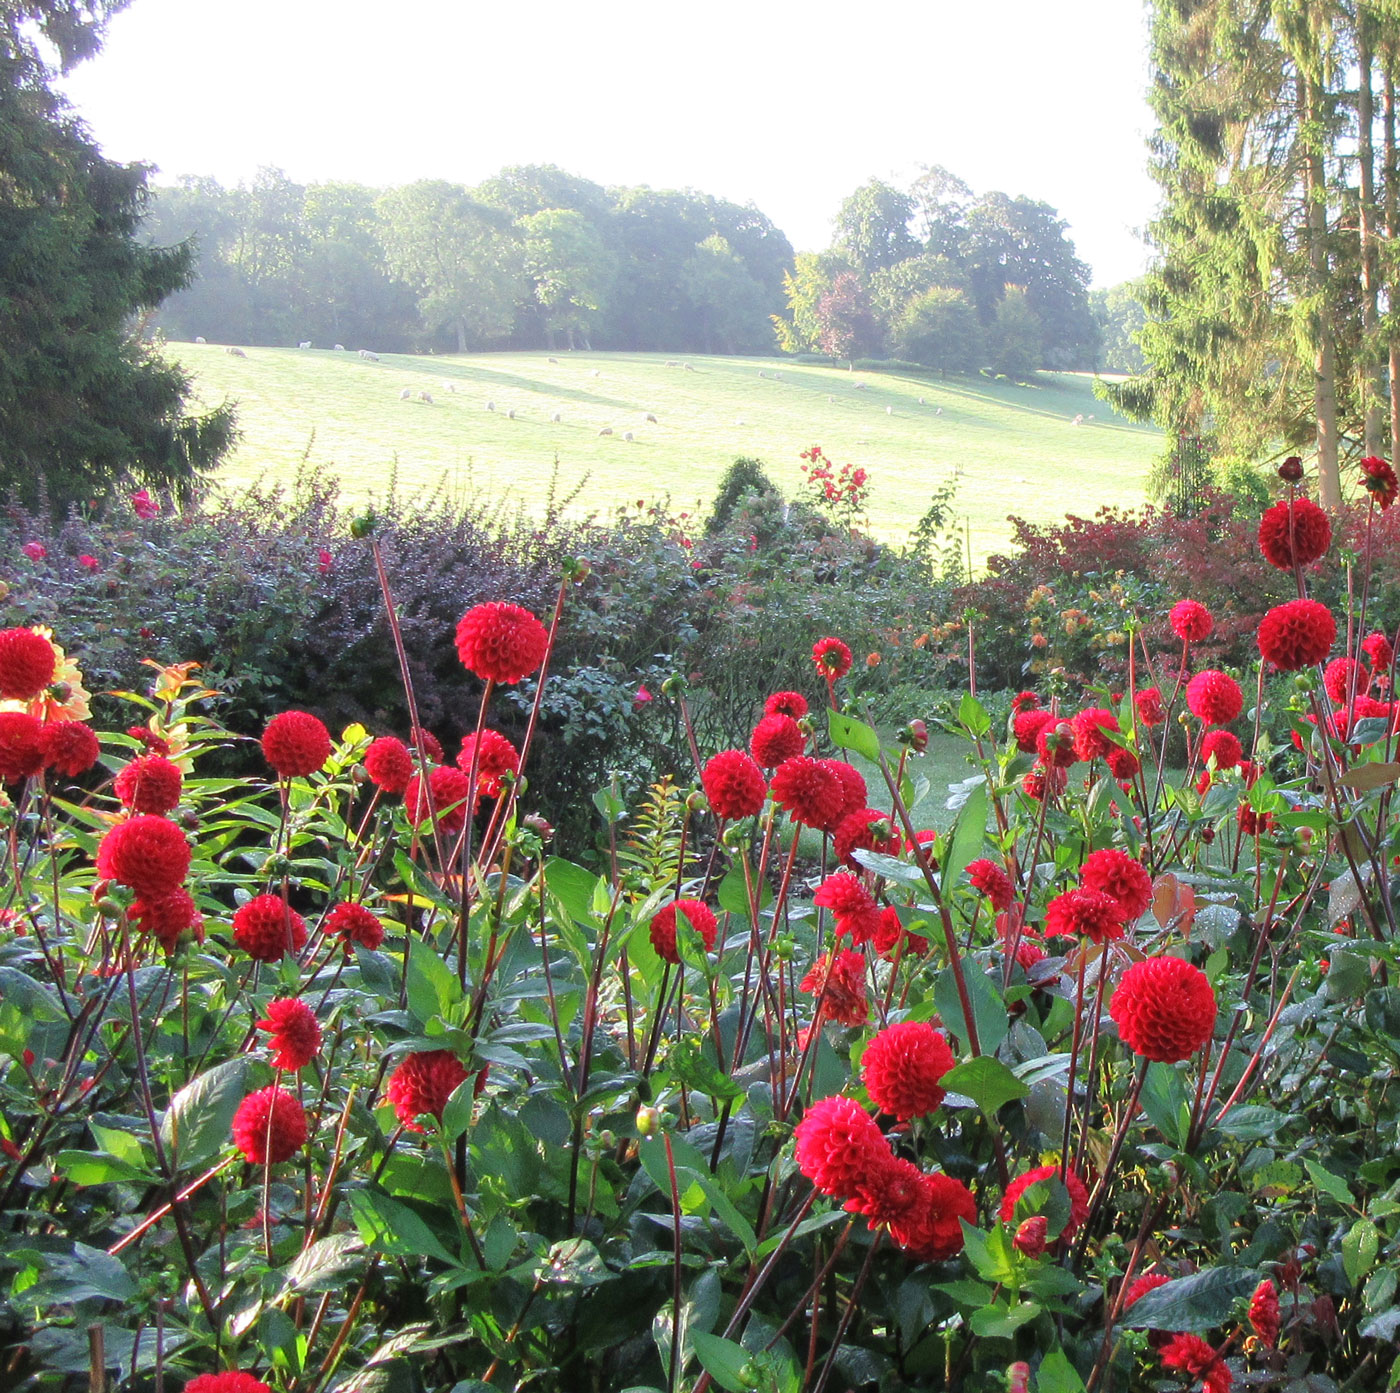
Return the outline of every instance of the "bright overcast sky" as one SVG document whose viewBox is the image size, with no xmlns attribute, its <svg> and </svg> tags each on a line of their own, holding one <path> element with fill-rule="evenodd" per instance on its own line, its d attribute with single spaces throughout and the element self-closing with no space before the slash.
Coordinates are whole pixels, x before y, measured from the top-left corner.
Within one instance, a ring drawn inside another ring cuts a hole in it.
<svg viewBox="0 0 1400 1393">
<path fill-rule="evenodd" d="M 1056 206 L 1099 286 L 1140 273 L 1146 256 L 1137 233 L 1154 211 L 1154 188 L 1146 173 L 1146 19 L 1141 0 L 884 0 L 876 3 L 721 0 L 492 3 L 451 0 L 133 0 L 112 24 L 104 52 L 72 75 L 65 88 L 110 157 L 154 164 L 162 180 L 197 173 L 236 183 L 263 165 L 279 166 L 297 181 L 352 180 L 383 186 L 431 176 L 473 184 L 507 163 L 553 163 L 602 183 L 694 188 L 761 208 L 801 250 L 825 247 L 840 200 L 870 176 L 906 182 L 921 164 L 942 164 L 978 191 L 1024 194 Z"/>
</svg>

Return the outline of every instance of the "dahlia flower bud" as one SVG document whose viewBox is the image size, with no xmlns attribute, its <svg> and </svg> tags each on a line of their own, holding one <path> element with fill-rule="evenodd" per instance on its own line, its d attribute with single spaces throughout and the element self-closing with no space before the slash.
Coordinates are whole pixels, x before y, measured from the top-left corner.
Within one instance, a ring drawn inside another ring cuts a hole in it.
<svg viewBox="0 0 1400 1393">
<path fill-rule="evenodd" d="M 1303 468 L 1301 458 L 1295 455 L 1287 458 L 1281 463 L 1277 470 L 1278 476 L 1287 483 L 1295 484 L 1301 481 L 1303 477 Z"/>
<path fill-rule="evenodd" d="M 372 508 L 350 521 L 350 535 L 356 539 L 364 539 L 372 536 L 377 526 L 377 516 Z"/>
<path fill-rule="evenodd" d="M 1022 1221 L 1013 1238 L 1013 1245 L 1017 1251 L 1028 1257 L 1038 1257 L 1044 1252 L 1047 1245 L 1048 1219 L 1043 1215 L 1034 1215 Z"/>
<path fill-rule="evenodd" d="M 577 584 L 581 583 L 588 578 L 591 572 L 591 564 L 586 558 L 580 557 L 567 558 L 563 564 L 562 571 L 564 578 Z"/>
<path fill-rule="evenodd" d="M 652 1106 L 643 1106 L 638 1109 L 635 1118 L 636 1128 L 640 1136 L 647 1137 L 655 1135 L 660 1131 L 662 1122 L 661 1112 Z"/>
<path fill-rule="evenodd" d="M 927 748 L 929 737 L 926 722 L 921 719 L 914 719 L 909 722 L 901 733 L 900 738 L 906 744 L 916 753 L 923 753 Z"/>
</svg>

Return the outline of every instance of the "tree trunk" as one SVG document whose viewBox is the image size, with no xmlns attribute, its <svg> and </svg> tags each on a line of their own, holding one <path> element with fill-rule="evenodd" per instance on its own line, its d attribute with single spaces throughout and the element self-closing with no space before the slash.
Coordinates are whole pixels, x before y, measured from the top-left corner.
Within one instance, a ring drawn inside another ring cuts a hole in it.
<svg viewBox="0 0 1400 1393">
<path fill-rule="evenodd" d="M 1393 254 L 1397 233 L 1400 229 L 1400 199 L 1397 188 L 1395 86 L 1393 77 L 1394 51 L 1388 46 L 1384 52 L 1383 123 L 1384 192 L 1385 233 L 1392 255 L 1387 257 L 1387 266 L 1393 268 Z M 1393 324 L 1387 331 L 1389 358 L 1390 449 L 1393 457 L 1400 444 L 1400 339 Z M 1392 268 L 1387 275 L 1387 303 L 1395 307 L 1400 290 Z"/>
<path fill-rule="evenodd" d="M 1320 105 L 1313 80 L 1300 68 L 1297 74 L 1301 139 L 1303 143 L 1304 181 L 1309 268 L 1308 289 L 1316 321 L 1308 327 L 1314 343 L 1314 400 L 1320 501 L 1325 509 L 1336 510 L 1341 506 L 1338 453 L 1335 352 L 1333 329 L 1327 303 L 1328 275 L 1326 183 L 1323 155 L 1319 145 Z"/>
<path fill-rule="evenodd" d="M 464 318 L 459 317 L 455 322 L 456 335 L 457 339 L 457 351 L 464 354 L 467 350 L 466 327 Z"/>
<path fill-rule="evenodd" d="M 1378 295 L 1376 255 L 1376 212 L 1373 128 L 1374 110 L 1372 86 L 1373 51 L 1370 21 L 1365 11 L 1358 9 L 1357 21 L 1359 79 L 1358 86 L 1359 234 L 1360 238 L 1363 341 L 1358 369 L 1364 410 L 1363 442 L 1365 455 L 1379 455 L 1382 450 L 1382 404 L 1384 389 L 1384 367 L 1379 357 L 1378 322 Z"/>
</svg>

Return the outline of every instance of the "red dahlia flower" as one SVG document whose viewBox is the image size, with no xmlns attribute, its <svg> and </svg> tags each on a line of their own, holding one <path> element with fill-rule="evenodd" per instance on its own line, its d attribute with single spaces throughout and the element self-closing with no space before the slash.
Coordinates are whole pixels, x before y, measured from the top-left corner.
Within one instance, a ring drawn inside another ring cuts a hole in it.
<svg viewBox="0 0 1400 1393">
<path fill-rule="evenodd" d="M 1038 764 L 1022 778 L 1022 789 L 1027 796 L 1037 801 L 1044 801 L 1047 791 L 1055 795 L 1063 793 L 1067 786 L 1067 775 L 1063 769 L 1053 767 L 1047 770 L 1043 765 Z"/>
<path fill-rule="evenodd" d="M 1023 690 L 1014 697 L 1011 706 L 1012 714 L 1020 714 L 1026 711 L 1033 710 L 1040 706 L 1040 698 L 1036 692 L 1029 690 Z"/>
<path fill-rule="evenodd" d="M 323 927 L 326 934 L 339 937 L 347 950 L 353 945 L 358 945 L 368 950 L 376 950 L 382 943 L 385 935 L 382 923 L 374 914 L 359 903 L 343 902 L 336 905 L 325 918 Z"/>
<path fill-rule="evenodd" d="M 892 959 L 903 942 L 903 953 L 921 956 L 927 951 L 927 940 L 920 936 L 909 933 L 904 927 L 897 910 L 891 906 L 886 906 L 880 911 L 878 925 L 870 940 L 871 945 L 879 955 L 887 959 Z"/>
<path fill-rule="evenodd" d="M 124 805 L 138 813 L 165 814 L 177 807 L 181 797 L 183 776 L 178 766 L 160 754 L 146 754 L 130 761 L 118 774 L 114 782 L 114 792 Z"/>
<path fill-rule="evenodd" d="M 1143 725 L 1151 728 L 1162 724 L 1166 718 L 1159 688 L 1154 686 L 1139 691 L 1135 694 L 1134 701 L 1138 719 Z"/>
<path fill-rule="evenodd" d="M 818 671 L 830 684 L 846 675 L 852 664 L 852 652 L 845 643 L 834 637 L 820 639 L 813 647 L 812 652 L 813 659 Z"/>
<path fill-rule="evenodd" d="M 1394 661 L 1394 651 L 1393 646 L 1387 636 L 1380 632 L 1373 632 L 1362 641 L 1361 650 L 1365 655 L 1373 675 L 1382 676 L 1388 673 Z"/>
<path fill-rule="evenodd" d="M 519 771 L 520 757 L 510 740 L 495 730 L 484 728 L 477 758 L 477 786 L 480 793 L 489 798 L 497 798 L 501 794 L 503 776 L 514 775 Z M 457 766 L 470 777 L 473 754 L 477 747 L 477 739 L 474 732 L 465 738 L 457 759 Z"/>
<path fill-rule="evenodd" d="M 996 912 L 1005 912 L 1011 905 L 1014 898 L 1014 888 L 1008 875 L 1002 867 L 987 859 L 978 859 L 968 864 L 966 871 L 970 884 L 989 900 Z"/>
<path fill-rule="evenodd" d="M 1169 622 L 1175 634 L 1185 642 L 1200 642 L 1207 638 L 1213 630 L 1214 624 L 1213 617 L 1206 606 L 1194 600 L 1184 599 L 1176 604 L 1169 613 Z"/>
<path fill-rule="evenodd" d="M 1260 549 L 1265 558 L 1276 568 L 1286 570 L 1309 565 L 1322 557 L 1330 546 L 1332 527 L 1326 513 L 1309 499 L 1299 498 L 1288 502 L 1280 502 L 1267 509 L 1261 519 L 1258 535 Z"/>
<path fill-rule="evenodd" d="M 961 1252 L 965 1242 L 960 1220 L 975 1225 L 977 1217 L 976 1203 L 966 1186 L 942 1172 L 923 1175 L 920 1201 L 905 1219 L 889 1224 L 890 1237 L 917 1262 L 945 1261 Z"/>
<path fill-rule="evenodd" d="M 1276 1346 L 1280 1330 L 1280 1313 L 1277 1293 L 1271 1280 L 1265 1279 L 1258 1284 L 1251 1298 L 1248 1315 L 1249 1322 L 1261 1341 L 1269 1347 Z"/>
<path fill-rule="evenodd" d="M 432 731 L 420 727 L 416 732 L 414 738 L 414 745 L 418 753 L 434 764 L 444 764 L 445 756 L 441 743 Z"/>
<path fill-rule="evenodd" d="M 659 956 L 667 963 L 680 964 L 677 940 L 677 913 L 681 914 L 689 925 L 700 935 L 706 952 L 714 950 L 718 928 L 717 921 L 711 909 L 700 900 L 689 898 L 674 901 L 660 909 L 650 923 L 650 939 Z"/>
<path fill-rule="evenodd" d="M 307 937 L 304 920 L 280 895 L 265 893 L 252 898 L 237 909 L 232 920 L 233 938 L 236 946 L 258 962 L 279 962 L 287 953 L 299 953 L 306 943 Z"/>
<path fill-rule="evenodd" d="M 799 985 L 801 990 L 812 995 L 822 1003 L 822 1011 L 826 1017 L 848 1027 L 859 1027 L 867 1022 L 869 1011 L 865 985 L 866 968 L 864 956 L 858 951 L 840 951 L 824 956 L 813 964 Z"/>
<path fill-rule="evenodd" d="M 1141 768 L 1140 760 L 1133 751 L 1124 747 L 1113 747 L 1106 756 L 1106 763 L 1113 777 L 1120 782 L 1131 780 Z"/>
<path fill-rule="evenodd" d="M 1238 684 L 1224 672 L 1206 668 L 1193 676 L 1187 684 L 1186 700 L 1189 710 L 1206 724 L 1227 725 L 1239 716 L 1243 708 L 1243 694 Z"/>
<path fill-rule="evenodd" d="M 466 668 L 482 679 L 501 684 L 516 684 L 538 669 L 544 660 L 548 646 L 548 632 L 533 614 L 517 605 L 501 602 L 491 602 L 475 606 L 464 614 L 457 626 L 455 640 L 459 659 Z"/>
<path fill-rule="evenodd" d="M 98 761 L 100 749 L 96 734 L 84 723 L 76 720 L 58 720 L 44 725 L 39 736 L 40 749 L 45 765 L 60 774 L 70 778 L 86 772 Z"/>
<path fill-rule="evenodd" d="M 318 718 L 306 712 L 288 711 L 274 716 L 265 729 L 261 744 L 267 762 L 279 776 L 285 778 L 310 775 L 323 767 L 331 753 L 332 743 L 326 727 Z"/>
<path fill-rule="evenodd" d="M 1363 485 L 1383 511 L 1389 508 L 1400 492 L 1400 481 L 1390 463 L 1380 457 L 1368 456 L 1359 461 Z"/>
<path fill-rule="evenodd" d="M 1051 899 L 1046 907 L 1045 932 L 1047 936 L 1086 938 L 1095 944 L 1118 940 L 1123 936 L 1125 915 L 1121 904 L 1110 895 L 1095 889 L 1081 887 L 1069 890 Z"/>
<path fill-rule="evenodd" d="M 767 784 L 757 764 L 742 750 L 719 751 L 706 762 L 701 775 L 702 785 L 714 816 L 727 820 L 736 820 L 756 815 L 762 809 L 767 793 Z"/>
<path fill-rule="evenodd" d="M 861 1059 L 863 1081 L 871 1099 L 880 1110 L 903 1121 L 932 1112 L 941 1105 L 946 1091 L 937 1083 L 955 1064 L 955 1058 L 944 1036 L 926 1022 L 905 1021 L 888 1026 L 876 1034 L 867 1045 Z"/>
<path fill-rule="evenodd" d="M 1150 875 L 1134 858 L 1114 848 L 1105 848 L 1090 854 L 1081 866 L 1080 881 L 1084 888 L 1103 892 L 1117 900 L 1127 921 L 1132 923 L 1145 912 L 1152 900 L 1152 884 Z"/>
<path fill-rule="evenodd" d="M 41 772 L 44 766 L 44 757 L 42 743 L 42 728 L 38 719 L 25 712 L 7 711 L 0 713 L 0 781 L 16 782 Z"/>
<path fill-rule="evenodd" d="M 1328 696 L 1334 703 L 1343 704 L 1355 694 L 1364 694 L 1369 682 L 1367 672 L 1361 663 L 1349 657 L 1339 657 L 1328 663 L 1324 669 L 1323 680 L 1324 688 Z"/>
<path fill-rule="evenodd" d="M 140 932 L 150 932 L 168 953 L 173 952 L 187 932 L 199 943 L 203 938 L 203 920 L 192 897 L 186 889 L 178 888 L 150 900 L 140 896 L 134 899 L 128 910 L 128 920 Z"/>
<path fill-rule="evenodd" d="M 192 1379 L 185 1385 L 183 1393 L 272 1393 L 270 1387 L 250 1374 L 242 1371 L 228 1371 L 219 1373 L 202 1374 Z"/>
<path fill-rule="evenodd" d="M 174 823 L 157 816 L 137 815 L 115 825 L 105 834 L 97 852 L 96 867 L 100 878 L 116 881 L 131 888 L 141 897 L 154 899 L 178 889 L 187 877 L 191 860 L 191 849 L 184 835 Z"/>
<path fill-rule="evenodd" d="M 832 910 L 837 936 L 850 935 L 855 945 L 860 946 L 880 933 L 880 911 L 876 902 L 857 876 L 842 871 L 827 876 L 813 896 L 814 905 Z"/>
<path fill-rule="evenodd" d="M 836 827 L 833 838 L 833 849 L 837 861 L 856 870 L 862 869 L 851 853 L 859 849 L 897 857 L 904 846 L 902 839 L 891 825 L 889 814 L 869 808 L 847 814 Z"/>
<path fill-rule="evenodd" d="M 755 762 L 763 768 L 772 769 L 788 759 L 801 755 L 805 750 L 806 739 L 795 719 L 782 713 L 764 716 L 753 729 L 750 742 L 750 751 Z"/>
<path fill-rule="evenodd" d="M 272 1085 L 247 1096 L 240 1104 L 234 1116 L 232 1130 L 234 1143 L 250 1164 L 277 1164 L 289 1159 L 305 1144 L 308 1134 L 307 1119 L 302 1105 L 295 1096 L 278 1086 Z"/>
<path fill-rule="evenodd" d="M 414 774 L 405 791 L 405 809 L 411 823 L 420 824 L 435 814 L 444 834 L 449 837 L 456 837 L 465 826 L 469 804 L 474 810 L 475 804 L 468 776 L 452 766 L 438 766 L 429 770 L 426 791 L 420 775 Z"/>
<path fill-rule="evenodd" d="M 453 1092 L 469 1076 L 455 1054 L 447 1050 L 418 1051 L 406 1056 L 391 1075 L 386 1092 L 388 1102 L 392 1104 L 399 1119 L 409 1131 L 421 1133 L 427 1130 L 416 1120 L 422 1116 L 431 1116 L 440 1120 L 444 1109 Z"/>
<path fill-rule="evenodd" d="M 26 628 L 0 629 L 0 699 L 27 701 L 41 694 L 53 682 L 56 669 L 56 656 L 52 643 L 33 630 Z"/>
<path fill-rule="evenodd" d="M 850 763 L 837 759 L 827 759 L 820 762 L 836 777 L 844 793 L 843 816 L 866 807 L 868 796 L 867 784 L 863 776 Z"/>
<path fill-rule="evenodd" d="M 276 1068 L 293 1072 L 300 1070 L 314 1058 L 320 1047 L 322 1034 L 320 1025 L 312 1008 L 299 998 L 282 998 L 269 1001 L 265 1018 L 257 1022 L 257 1027 L 270 1033 L 269 1045 L 273 1052 L 272 1062 Z"/>
<path fill-rule="evenodd" d="M 922 1173 L 913 1162 L 886 1152 L 884 1158 L 877 1161 L 858 1183 L 857 1188 L 843 1206 L 848 1212 L 864 1215 L 872 1229 L 897 1222 L 910 1216 L 923 1199 Z"/>
<path fill-rule="evenodd" d="M 1095 758 L 1106 757 L 1118 747 L 1109 736 L 1108 732 L 1117 735 L 1121 733 L 1117 718 L 1112 711 L 1101 708 L 1087 708 L 1075 714 L 1071 722 L 1074 733 L 1076 752 L 1081 760 L 1088 762 Z"/>
<path fill-rule="evenodd" d="M 1169 1283 L 1172 1279 L 1165 1274 L 1151 1273 L 1136 1278 L 1129 1286 L 1124 1296 L 1121 1308 L 1124 1312 L 1149 1292 Z"/>
<path fill-rule="evenodd" d="M 794 1156 L 799 1169 L 821 1193 L 843 1200 L 857 1194 L 866 1177 L 890 1157 L 889 1149 L 879 1128 L 869 1114 L 854 1100 L 838 1094 L 819 1100 L 807 1109 L 794 1131 Z"/>
<path fill-rule="evenodd" d="M 1236 768 L 1243 757 L 1243 750 L 1240 742 L 1234 734 L 1225 730 L 1213 730 L 1204 737 L 1201 746 L 1201 761 L 1208 764 L 1213 757 L 1217 771 L 1224 771 Z"/>
<path fill-rule="evenodd" d="M 1043 729 L 1054 724 L 1056 719 L 1051 712 L 1038 708 L 1032 708 L 1016 714 L 1013 720 L 1013 733 L 1019 750 L 1025 753 L 1034 753 L 1037 748 L 1037 739 Z"/>
<path fill-rule="evenodd" d="M 1036 749 L 1042 764 L 1048 768 L 1066 769 L 1078 759 L 1073 726 L 1066 720 L 1052 721 L 1043 724 L 1036 737 Z"/>
<path fill-rule="evenodd" d="M 789 812 L 795 822 L 824 831 L 833 830 L 846 813 L 846 787 L 831 766 L 837 761 L 823 761 L 804 756 L 799 756 L 785 762 L 776 769 L 771 781 L 771 792 L 778 805 Z"/>
<path fill-rule="evenodd" d="M 804 695 L 794 691 L 780 691 L 772 694 L 766 699 L 764 707 L 765 715 L 786 715 L 798 721 L 809 712 L 809 705 Z"/>
<path fill-rule="evenodd" d="M 1060 1179 L 1060 1167 L 1052 1164 L 1033 1169 L 1022 1174 L 1008 1185 L 999 1212 L 999 1218 L 1008 1224 L 1018 1220 L 1017 1208 L 1022 1196 L 1032 1187 L 1043 1181 L 1055 1181 Z M 1059 1237 L 1070 1238 L 1088 1218 L 1088 1193 L 1085 1184 L 1072 1167 L 1067 1167 L 1063 1179 L 1070 1201 L 1070 1214 Z M 1026 1218 L 1028 1214 L 1021 1214 L 1019 1218 Z"/>
<path fill-rule="evenodd" d="M 1283 671 L 1295 671 L 1325 660 L 1336 638 L 1336 621 L 1327 607 L 1312 599 L 1297 599 L 1280 605 L 1268 611 L 1259 625 L 1257 638 L 1259 650 L 1264 659 Z"/>
<path fill-rule="evenodd" d="M 368 776 L 375 785 L 386 793 L 403 794 L 414 774 L 414 761 L 406 745 L 395 737 L 387 736 L 374 739 L 366 750 L 363 760 Z"/>
<path fill-rule="evenodd" d="M 1166 955 L 1144 959 L 1130 966 L 1114 990 L 1108 1009 L 1125 1044 L 1135 1053 L 1155 1062 L 1174 1063 L 1191 1056 L 1210 1039 L 1217 1015 L 1216 997 L 1204 973 L 1183 959 Z"/>
<path fill-rule="evenodd" d="M 1234 1379 L 1224 1361 L 1212 1346 L 1193 1333 L 1177 1333 L 1161 1349 L 1161 1360 L 1164 1368 L 1179 1370 L 1192 1378 L 1201 1378 L 1203 1393 L 1228 1393 Z"/>
</svg>

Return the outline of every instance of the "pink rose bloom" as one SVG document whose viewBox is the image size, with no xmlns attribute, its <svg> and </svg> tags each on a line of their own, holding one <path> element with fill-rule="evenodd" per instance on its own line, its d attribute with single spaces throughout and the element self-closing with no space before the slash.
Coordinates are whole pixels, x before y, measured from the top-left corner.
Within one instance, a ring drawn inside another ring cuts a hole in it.
<svg viewBox="0 0 1400 1393">
<path fill-rule="evenodd" d="M 26 557 L 35 562 L 43 561 L 47 556 L 47 549 L 41 542 L 32 541 L 22 545 L 21 550 Z"/>
<path fill-rule="evenodd" d="M 147 490 L 143 489 L 131 494 L 131 500 L 132 506 L 138 517 L 144 520 L 148 520 L 157 516 L 160 511 L 160 507 L 150 496 Z"/>
<path fill-rule="evenodd" d="M 87 554 L 83 554 L 78 557 L 78 563 L 81 567 L 90 572 L 96 572 L 99 568 L 99 562 L 94 556 Z"/>
</svg>

